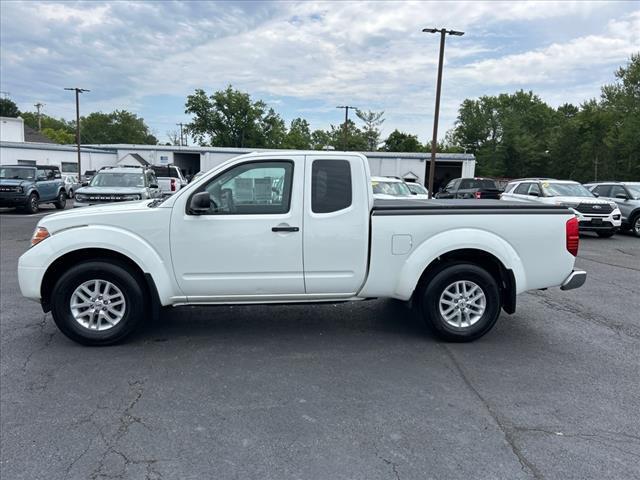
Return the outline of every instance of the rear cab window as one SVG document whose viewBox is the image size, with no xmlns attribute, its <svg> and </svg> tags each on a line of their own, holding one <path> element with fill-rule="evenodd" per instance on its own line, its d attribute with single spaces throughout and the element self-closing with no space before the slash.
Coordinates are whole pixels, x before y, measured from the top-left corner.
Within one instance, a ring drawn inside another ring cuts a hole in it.
<svg viewBox="0 0 640 480">
<path fill-rule="evenodd" d="M 313 160 L 312 168 L 311 209 L 313 213 L 330 213 L 348 208 L 352 203 L 352 182 L 351 167 L 349 162 L 345 160 L 322 160 Z"/>
</svg>

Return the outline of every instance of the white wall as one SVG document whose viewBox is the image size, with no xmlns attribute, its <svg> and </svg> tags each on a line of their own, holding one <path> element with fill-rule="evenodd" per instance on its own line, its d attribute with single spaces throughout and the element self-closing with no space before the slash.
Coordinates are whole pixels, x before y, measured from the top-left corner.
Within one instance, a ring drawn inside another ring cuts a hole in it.
<svg viewBox="0 0 640 480">
<path fill-rule="evenodd" d="M 25 142 L 24 135 L 24 126 L 23 119 L 19 117 L 17 118 L 4 117 L 0 117 L 0 141 L 21 142 Z"/>
<path fill-rule="evenodd" d="M 35 161 L 37 165 L 53 165 L 61 167 L 62 162 L 77 164 L 77 152 L 72 150 L 49 150 L 45 148 L 19 148 L 3 146 L 0 149 L 0 164 L 17 164 L 19 160 Z M 81 152 L 82 168 L 82 173 L 87 170 L 96 170 L 104 166 L 115 164 L 117 159 L 115 153 L 105 153 L 87 152 Z"/>
</svg>

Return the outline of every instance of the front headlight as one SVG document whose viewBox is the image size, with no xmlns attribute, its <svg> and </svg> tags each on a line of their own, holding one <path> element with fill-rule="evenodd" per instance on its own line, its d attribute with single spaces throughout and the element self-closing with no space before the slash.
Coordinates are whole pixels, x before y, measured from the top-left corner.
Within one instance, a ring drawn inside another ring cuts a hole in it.
<svg viewBox="0 0 640 480">
<path fill-rule="evenodd" d="M 21 186 L 17 186 L 19 187 L 15 187 L 17 188 L 15 189 L 17 193 L 23 193 L 24 191 L 23 187 Z"/>
<path fill-rule="evenodd" d="M 142 197 L 138 194 L 133 194 L 129 195 L 125 195 L 123 196 L 123 200 L 129 201 L 136 200 L 140 200 L 141 198 Z"/>
<path fill-rule="evenodd" d="M 78 201 L 82 202 L 87 200 L 87 195 L 83 194 L 77 194 L 76 192 L 75 199 Z"/>
</svg>

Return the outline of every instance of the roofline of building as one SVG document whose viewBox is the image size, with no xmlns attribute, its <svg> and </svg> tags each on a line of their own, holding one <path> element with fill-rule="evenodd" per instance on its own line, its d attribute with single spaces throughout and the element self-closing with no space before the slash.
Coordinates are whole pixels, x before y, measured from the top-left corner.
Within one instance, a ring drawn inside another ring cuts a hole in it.
<svg viewBox="0 0 640 480">
<path fill-rule="evenodd" d="M 74 145 L 67 145 L 47 143 L 31 142 L 22 142 L 0 141 L 0 147 L 8 148 L 27 149 L 38 149 L 62 151 L 71 151 L 76 152 L 78 148 Z M 81 148 L 81 152 L 88 153 L 95 153 L 112 154 L 116 151 L 112 149 L 97 148 L 83 145 Z"/>
<path fill-rule="evenodd" d="M 120 150 L 148 150 L 167 151 L 187 153 L 229 153 L 238 155 L 256 152 L 289 152 L 292 150 L 282 149 L 248 148 L 197 146 L 184 146 L 121 144 L 87 144 L 86 147 L 113 151 Z M 430 160 L 431 153 L 421 152 L 401 152 L 363 151 L 355 153 L 361 153 L 370 158 L 409 158 L 423 160 Z M 437 153 L 435 157 L 439 160 L 462 161 L 475 161 L 475 155 L 467 153 Z M 335 150 L 318 150 L 310 152 L 333 152 L 338 153 L 341 151 Z"/>
</svg>

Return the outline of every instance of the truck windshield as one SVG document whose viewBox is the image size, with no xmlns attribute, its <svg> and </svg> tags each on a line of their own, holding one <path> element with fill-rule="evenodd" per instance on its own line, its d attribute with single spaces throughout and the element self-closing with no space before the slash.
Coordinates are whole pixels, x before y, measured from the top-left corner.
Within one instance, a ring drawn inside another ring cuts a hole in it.
<svg viewBox="0 0 640 480">
<path fill-rule="evenodd" d="M 90 183 L 90 186 L 95 187 L 145 187 L 144 178 L 143 174 L 135 173 L 100 172 L 93 177 Z"/>
<path fill-rule="evenodd" d="M 587 197 L 595 197 L 592 193 L 583 186 L 579 184 L 563 183 L 556 183 L 544 182 L 541 184 L 544 195 L 549 197 L 560 196 Z"/>
<path fill-rule="evenodd" d="M 372 181 L 373 194 L 382 194 L 396 196 L 411 196 L 411 193 L 407 185 L 402 182 L 394 182 L 376 181 Z"/>
<path fill-rule="evenodd" d="M 640 199 L 640 185 L 626 185 L 630 193 L 633 197 L 635 199 Z"/>
<path fill-rule="evenodd" d="M 0 169 L 0 178 L 7 179 L 12 179 L 31 180 L 35 179 L 35 169 L 30 168 L 10 167 L 4 167 Z"/>
</svg>

